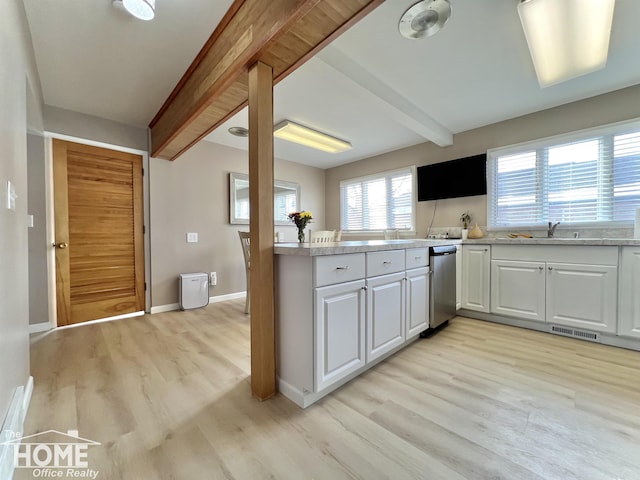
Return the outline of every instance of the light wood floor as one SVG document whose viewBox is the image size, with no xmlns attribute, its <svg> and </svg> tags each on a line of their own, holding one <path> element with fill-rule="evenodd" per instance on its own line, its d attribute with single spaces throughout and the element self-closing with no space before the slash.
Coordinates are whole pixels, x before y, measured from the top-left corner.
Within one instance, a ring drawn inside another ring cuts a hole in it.
<svg viewBox="0 0 640 480">
<path fill-rule="evenodd" d="M 481 480 L 485 479 L 640 480 L 640 353 L 459 317 L 433 338 L 418 341 L 304 411 L 283 397 L 261 403 L 249 397 L 249 326 L 242 299 L 194 310 L 153 315 L 63 330 L 34 338 L 32 346 L 32 371 L 35 378 L 35 389 L 27 421 L 27 434 L 48 430 L 79 430 L 79 435 L 102 443 L 89 449 L 89 466 L 100 470 L 100 479 L 378 479 Z M 32 478 L 22 471 L 15 478 Z"/>
</svg>

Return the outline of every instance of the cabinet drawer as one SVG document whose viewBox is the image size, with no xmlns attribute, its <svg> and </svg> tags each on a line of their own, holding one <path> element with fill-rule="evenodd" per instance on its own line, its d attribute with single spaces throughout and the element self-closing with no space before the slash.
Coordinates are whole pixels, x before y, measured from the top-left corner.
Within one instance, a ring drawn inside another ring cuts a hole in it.
<svg viewBox="0 0 640 480">
<path fill-rule="evenodd" d="M 350 254 L 319 256 L 314 258 L 315 263 L 314 274 L 314 286 L 316 287 L 340 283 L 365 278 L 365 253 Z"/>
<path fill-rule="evenodd" d="M 407 270 L 415 268 L 423 267 L 428 265 L 428 248 L 414 248 L 406 250 L 405 262 Z"/>
<path fill-rule="evenodd" d="M 398 272 L 405 270 L 405 250 L 391 250 L 387 251 L 371 252 L 366 254 L 366 265 L 367 277 L 371 277 L 381 275 Z"/>
</svg>

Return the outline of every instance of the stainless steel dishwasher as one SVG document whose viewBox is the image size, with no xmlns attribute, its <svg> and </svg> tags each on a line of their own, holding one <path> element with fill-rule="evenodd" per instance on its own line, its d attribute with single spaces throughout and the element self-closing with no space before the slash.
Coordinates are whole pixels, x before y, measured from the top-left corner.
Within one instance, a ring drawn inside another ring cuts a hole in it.
<svg viewBox="0 0 640 480">
<path fill-rule="evenodd" d="M 456 315 L 456 245 L 445 245 L 443 246 L 434 246 L 429 248 L 430 266 L 432 275 L 430 285 L 430 309 L 429 330 L 432 330 L 440 326 Z"/>
</svg>

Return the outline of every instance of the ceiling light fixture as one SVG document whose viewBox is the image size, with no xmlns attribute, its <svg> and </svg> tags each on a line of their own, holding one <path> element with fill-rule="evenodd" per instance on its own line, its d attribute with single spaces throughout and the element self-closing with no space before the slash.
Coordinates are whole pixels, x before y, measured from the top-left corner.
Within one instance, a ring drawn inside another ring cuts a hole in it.
<svg viewBox="0 0 640 480">
<path fill-rule="evenodd" d="M 284 120 L 274 127 L 274 136 L 286 140 L 330 153 L 337 153 L 346 151 L 352 148 L 351 143 L 295 123 L 288 120 Z"/>
<path fill-rule="evenodd" d="M 542 88 L 602 69 L 606 65 L 615 0 L 521 0 L 517 7 L 539 83 Z"/>
<path fill-rule="evenodd" d="M 402 36 L 409 39 L 419 39 L 431 36 L 438 32 L 445 24 L 451 15 L 451 6 L 448 0 L 423 0 L 415 4 L 405 11 L 400 20 L 398 27 Z"/>
<path fill-rule="evenodd" d="M 152 20 L 155 15 L 155 0 L 113 0 L 114 5 L 123 7 L 128 13 L 137 18 L 143 20 Z"/>
<path fill-rule="evenodd" d="M 235 127 L 230 127 L 228 130 L 229 133 L 235 136 L 242 137 L 248 137 L 249 133 L 248 129 L 244 127 L 234 126 Z"/>
</svg>

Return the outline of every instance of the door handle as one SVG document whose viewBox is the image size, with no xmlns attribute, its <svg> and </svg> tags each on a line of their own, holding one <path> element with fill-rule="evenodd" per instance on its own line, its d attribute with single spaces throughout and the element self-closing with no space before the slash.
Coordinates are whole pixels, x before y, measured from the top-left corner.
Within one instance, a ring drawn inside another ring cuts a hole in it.
<svg viewBox="0 0 640 480">
<path fill-rule="evenodd" d="M 56 244 L 57 243 L 53 243 L 52 246 L 61 249 L 65 249 L 68 247 L 68 243 L 64 242 L 63 242 Z"/>
</svg>

